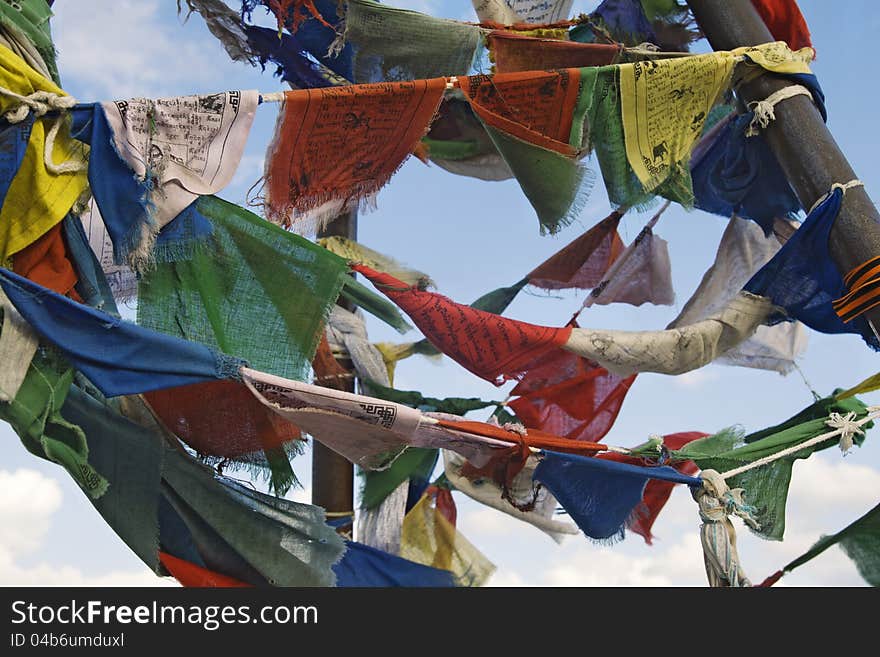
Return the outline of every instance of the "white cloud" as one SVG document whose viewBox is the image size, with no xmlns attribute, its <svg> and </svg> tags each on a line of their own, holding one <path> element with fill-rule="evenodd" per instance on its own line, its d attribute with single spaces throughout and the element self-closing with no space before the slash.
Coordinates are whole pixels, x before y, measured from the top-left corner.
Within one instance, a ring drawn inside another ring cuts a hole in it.
<svg viewBox="0 0 880 657">
<path fill-rule="evenodd" d="M 53 480 L 32 469 L 18 469 L 12 472 L 4 470 L 0 471 L 0 489 L 3 493 L 0 497 L 0 549 L 5 549 L 11 556 L 27 553 L 38 548 L 49 529 L 51 517 L 61 505 L 62 495 L 59 485 Z"/>
<path fill-rule="evenodd" d="M 174 3 L 163 0 L 161 14 L 159 0 L 91 0 L 87 10 L 75 3 L 57 3 L 52 24 L 53 34 L 59 54 L 58 63 L 66 90 L 73 89 L 86 100 L 110 100 L 116 98 L 171 95 L 188 92 L 177 88 L 180 84 L 192 87 L 197 83 L 223 85 L 222 69 L 217 66 L 218 57 L 227 58 L 221 47 L 204 29 L 200 32 L 166 19 Z M 96 33 L 95 25 L 101 25 L 100 33 Z M 94 19 L 96 15 L 102 16 L 99 22 Z"/>
</svg>

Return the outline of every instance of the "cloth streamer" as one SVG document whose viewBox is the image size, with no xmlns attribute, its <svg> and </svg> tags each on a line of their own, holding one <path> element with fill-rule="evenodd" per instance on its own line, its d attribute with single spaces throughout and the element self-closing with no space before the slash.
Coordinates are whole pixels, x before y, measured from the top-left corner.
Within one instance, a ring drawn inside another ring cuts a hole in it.
<svg viewBox="0 0 880 657">
<path fill-rule="evenodd" d="M 79 224 L 86 243 L 80 247 L 78 263 L 95 261 L 97 265 L 93 273 L 95 281 L 98 282 L 98 269 L 106 282 L 109 295 L 103 300 L 107 305 L 103 306 L 90 302 L 88 298 L 82 297 L 88 305 L 117 314 L 116 305 L 137 299 L 138 283 L 137 276 L 127 263 L 117 265 L 115 261 L 113 241 L 93 196 L 79 217 L 72 217 Z M 88 253 L 94 254 L 89 259 Z M 68 243 L 74 248 L 69 239 Z M 91 153 L 95 155 L 95 148 Z"/>
<path fill-rule="evenodd" d="M 241 357 L 257 368 L 277 375 L 300 380 L 306 377 L 323 327 L 347 277 L 345 261 L 311 242 L 271 224 L 244 209 L 212 196 L 199 198 L 196 210 L 211 222 L 213 232 L 194 251 L 191 258 L 158 264 L 141 278 L 139 285 L 138 322 L 141 326 L 203 344 Z"/>
<path fill-rule="evenodd" d="M 483 123 L 494 145 L 516 178 L 538 217 L 542 232 L 554 233 L 577 217 L 591 191 L 594 178 L 591 171 L 576 163 L 576 157 L 583 152 L 582 144 L 584 109 L 578 102 L 580 87 L 580 73 L 577 68 L 554 71 L 536 71 L 467 77 L 459 80 L 462 93 L 469 100 L 473 111 Z"/>
<path fill-rule="evenodd" d="M 346 545 L 346 551 L 341 560 L 332 568 L 337 578 L 337 587 L 418 587 L 441 588 L 456 586 L 454 577 L 451 572 L 422 565 L 359 543 L 348 541 Z"/>
<path fill-rule="evenodd" d="M 184 20 L 187 20 L 192 13 L 197 12 L 202 16 L 209 30 L 223 45 L 227 53 L 233 61 L 245 61 L 255 66 L 260 56 L 250 47 L 246 33 L 246 27 L 242 21 L 240 13 L 233 10 L 222 0 L 185 0 L 188 11 Z M 180 0 L 178 0 L 178 15 L 184 11 Z M 276 40 L 278 34 L 276 29 Z"/>
<path fill-rule="evenodd" d="M 411 285 L 416 285 L 422 283 L 429 286 L 435 285 L 428 275 L 420 271 L 404 266 L 392 258 L 376 251 L 358 242 L 342 236 L 330 236 L 317 239 L 317 243 L 326 249 L 350 262 L 354 262 L 365 265 L 371 268 L 388 274 Z"/>
<path fill-rule="evenodd" d="M 627 393 L 635 380 L 635 375 L 624 378 L 613 374 L 589 360 L 562 350 L 556 350 L 532 365 L 515 387 L 509 393 L 513 400 L 507 403 L 527 429 L 537 429 L 569 439 L 599 442 L 613 426 Z"/>
<path fill-rule="evenodd" d="M 837 401 L 830 397 L 818 401 L 800 413 L 781 424 L 744 437 L 742 429 L 729 428 L 709 437 L 695 441 L 672 453 L 673 458 L 692 459 L 703 470 L 712 469 L 722 473 L 770 456 L 828 432 L 830 427 L 826 422 L 833 412 L 843 416 L 852 412 L 855 418 L 863 418 L 867 412 L 865 405 L 855 397 Z M 751 515 L 760 527 L 753 530 L 760 536 L 770 540 L 782 540 L 785 528 L 785 509 L 789 485 L 795 460 L 809 457 L 813 452 L 828 448 L 840 442 L 839 437 L 833 437 L 817 445 L 803 449 L 727 479 L 728 486 L 744 489 L 744 501 L 754 509 Z M 855 435 L 855 444 L 861 444 L 865 436 Z M 874 423 L 862 425 L 863 430 L 870 428 Z"/>
<path fill-rule="evenodd" d="M 651 530 L 660 512 L 668 500 L 676 483 L 662 479 L 651 478 L 645 487 L 642 499 L 627 519 L 626 528 L 643 537 L 647 544 L 651 545 L 654 537 Z M 693 441 L 708 436 L 701 432 L 683 432 L 663 436 L 659 447 L 669 450 L 676 450 Z M 615 453 L 605 453 L 597 456 L 596 458 L 640 466 L 646 464 L 644 458 Z M 699 469 L 693 461 L 687 460 L 670 462 L 669 466 L 684 476 L 692 476 L 697 474 Z"/>
<path fill-rule="evenodd" d="M 359 542 L 382 551 L 397 555 L 400 551 L 402 526 L 406 512 L 406 505 L 409 489 L 409 481 L 404 481 L 395 488 L 380 502 L 372 508 L 360 510 L 357 521 L 357 534 Z"/>
<path fill-rule="evenodd" d="M 95 253 L 90 246 L 82 221 L 74 215 L 68 214 L 62 222 L 64 237 L 67 247 L 67 254 L 73 265 L 77 278 L 77 282 L 74 289 L 84 304 L 114 314 L 119 314 L 117 309 L 111 288 Z M 112 254 L 112 246 L 108 252 Z"/>
<path fill-rule="evenodd" d="M 768 299 L 741 291 L 721 309 L 705 319 L 689 325 L 662 331 L 605 331 L 575 328 L 562 348 L 594 361 L 611 372 L 620 376 L 627 376 L 637 372 L 656 372 L 666 374 L 680 374 L 703 366 L 750 338 L 771 313 L 771 304 Z"/>
<path fill-rule="evenodd" d="M 56 52 L 51 36 L 50 19 L 52 15 L 50 4 L 43 0 L 17 0 L 13 2 L 6 2 L 0 3 L 0 28 L 9 35 L 19 44 L 19 48 L 26 48 L 26 44 L 30 44 L 36 51 L 43 66 L 34 66 L 28 59 L 36 59 L 36 57 L 24 58 L 31 66 L 46 77 L 50 78 L 55 84 L 60 85 L 56 62 Z"/>
<path fill-rule="evenodd" d="M 700 479 L 684 475 L 669 466 L 646 467 L 600 459 L 560 453 L 544 450 L 541 455 L 533 476 L 534 480 L 546 486 L 556 498 L 586 536 L 598 540 L 615 540 L 623 538 L 625 524 L 642 500 L 648 480 L 653 478 L 675 483 L 681 483 L 693 487 L 703 485 Z"/>
<path fill-rule="evenodd" d="M 493 452 L 509 448 L 514 439 L 508 433 L 501 438 L 485 436 L 475 432 L 475 427 L 457 425 L 441 426 L 439 421 L 408 407 L 374 398 L 287 380 L 243 367 L 242 374 L 245 382 L 259 400 L 274 411 L 338 453 L 365 469 L 384 469 L 408 446 L 432 448 L 443 447 L 459 451 L 479 465 L 483 465 Z"/>
<path fill-rule="evenodd" d="M 578 528 L 570 522 L 555 519 L 558 505 L 557 500 L 546 487 L 534 487 L 533 474 L 539 463 L 534 455 L 529 456 L 522 470 L 516 475 L 506 491 L 508 498 L 512 498 L 523 506 L 529 504 L 532 508 L 526 511 L 513 505 L 506 498 L 501 486 L 489 477 L 467 477 L 464 473 L 467 460 L 461 455 L 449 450 L 444 449 L 442 453 L 444 460 L 444 471 L 446 477 L 454 489 L 487 506 L 530 524 L 544 532 L 557 543 L 561 543 L 565 536 L 578 533 Z"/>
<path fill-rule="evenodd" d="M 231 577 L 214 572 L 160 551 L 159 559 L 163 567 L 184 587 L 213 588 L 227 588 L 250 587 L 251 585 Z"/>
<path fill-rule="evenodd" d="M 778 240 L 774 237 L 765 237 L 759 227 L 752 222 L 733 216 L 730 220 L 719 245 L 714 262 L 704 275 L 700 284 L 677 317 L 669 324 L 668 329 L 695 324 L 721 309 L 742 287 L 756 271 L 773 257 L 780 247 Z M 721 354 L 714 362 L 721 364 L 744 366 L 772 370 L 785 375 L 795 368 L 795 359 L 806 349 L 807 337 L 803 325 L 797 322 L 778 324 L 774 326 L 759 326 L 752 337 Z"/>
<path fill-rule="evenodd" d="M 877 559 L 880 552 L 880 505 L 877 505 L 864 515 L 840 531 L 830 536 L 822 536 L 809 550 L 763 581 L 759 586 L 766 587 L 771 586 L 787 573 L 815 558 L 834 545 L 839 545 L 844 552 L 855 564 L 860 574 L 866 582 L 875 587 L 880 586 L 880 564 Z"/>
<path fill-rule="evenodd" d="M 586 44 L 574 42 L 524 36 L 515 32 L 501 31 L 492 31 L 487 37 L 491 58 L 498 73 L 575 68 L 610 65 L 616 62 L 622 51 L 622 46 L 614 44 Z"/>
<path fill-rule="evenodd" d="M 26 376 L 32 360 L 37 350 L 39 342 L 37 336 L 26 321 L 18 312 L 4 292 L 0 288 L 0 306 L 3 316 L 3 322 L 0 326 L 0 360 L 3 364 L 3 368 L 0 372 L 0 402 L 11 402 L 17 395 Z"/>
<path fill-rule="evenodd" d="M 87 188 L 85 165 L 86 154 L 82 146 L 70 138 L 69 128 L 60 116 L 43 118 L 46 112 L 71 107 L 74 100 L 51 81 L 43 77 L 7 48 L 0 44 L 0 87 L 7 90 L 0 94 L 0 112 L 9 124 L 27 120 L 28 114 L 33 113 L 35 119 L 32 125 L 20 166 L 6 189 L 0 214 L 0 264 L 6 263 L 9 257 L 32 243 L 61 221 Z"/>
<path fill-rule="evenodd" d="M 289 456 L 298 455 L 302 450 L 301 434 L 297 428 L 270 411 L 256 399 L 242 383 L 234 381 L 214 381 L 152 391 L 144 395 L 151 409 L 167 429 L 196 451 L 201 460 L 217 466 L 244 466 L 256 475 L 271 473 L 269 479 L 275 493 L 282 496 L 293 485 L 298 483 L 289 463 Z"/>
<path fill-rule="evenodd" d="M 54 226 L 46 233 L 31 244 L 12 256 L 13 270 L 20 275 L 60 294 L 80 300 L 78 293 L 74 289 L 78 281 L 77 275 L 66 246 L 61 223 Z"/>
<path fill-rule="evenodd" d="M 353 83 L 371 83 L 387 81 L 399 81 L 465 75 L 470 71 L 482 37 L 480 28 L 460 22 L 433 17 L 413 11 L 393 7 L 366 0 L 350 0 L 346 3 L 344 40 L 352 45 Z"/>
<path fill-rule="evenodd" d="M 135 394 L 163 388 L 219 379 L 236 378 L 244 361 L 221 353 L 202 345 L 152 331 L 68 299 L 6 270 L 0 269 L 0 285 L 18 311 L 44 340 L 58 348 L 76 369 L 87 377 L 107 396 Z"/>
<path fill-rule="evenodd" d="M 574 288 L 591 289 L 600 283 L 608 269 L 624 250 L 624 245 L 618 233 L 618 227 L 623 213 L 614 210 L 610 215 L 598 223 L 531 271 L 526 277 L 530 285 L 544 289 L 553 290 Z"/>
<path fill-rule="evenodd" d="M 13 397 L 0 402 L 0 417 L 11 425 L 28 451 L 39 457 L 62 466 L 86 494 L 92 499 L 100 498 L 108 489 L 108 481 L 88 463 L 89 450 L 86 437 L 81 429 L 63 418 L 60 411 L 65 401 L 74 373 L 55 353 L 47 352 L 37 354 L 36 358 L 25 363 L 26 375 L 17 388 Z M 7 310 L 5 321 L 10 317 Z"/>
<path fill-rule="evenodd" d="M 286 227 L 294 226 L 301 232 L 315 231 L 327 221 L 346 209 L 352 209 L 379 191 L 406 159 L 426 132 L 439 105 L 446 83 L 442 77 L 428 80 L 362 85 L 286 92 L 266 162 L 266 189 L 265 212 L 268 219 Z"/>
<path fill-rule="evenodd" d="M 571 328 L 556 328 L 542 327 L 504 318 L 456 303 L 441 295 L 424 291 L 406 284 L 386 274 L 382 274 L 361 265 L 355 265 L 352 269 L 364 275 L 385 294 L 403 309 L 430 341 L 444 353 L 473 373 L 500 386 L 505 379 L 518 379 L 527 370 L 530 363 L 563 344 L 569 339 Z"/>
<path fill-rule="evenodd" d="M 229 91 L 211 95 L 176 97 L 153 100 L 141 98 L 102 103 L 116 152 L 148 191 L 145 197 L 136 199 L 146 210 L 135 220 L 130 219 L 124 238 L 124 249 L 136 271 L 145 270 L 150 263 L 153 243 L 159 231 L 201 195 L 212 194 L 222 190 L 232 179 L 242 155 L 259 100 L 258 91 Z M 107 217 L 108 211 L 102 208 L 102 214 Z M 179 146 L 183 139 L 185 147 Z"/>
<path fill-rule="evenodd" d="M 385 499 L 403 485 L 414 479 L 420 482 L 426 482 L 430 479 L 439 456 L 438 450 L 432 449 L 409 447 L 387 469 L 379 471 L 369 471 L 365 473 L 363 487 L 361 493 L 361 505 L 364 510 L 376 509 Z M 404 494 L 404 507 L 408 496 Z M 408 492 L 408 484 L 404 491 Z"/>
<path fill-rule="evenodd" d="M 382 355 L 369 341 L 364 320 L 357 315 L 346 310 L 340 306 L 335 306 L 331 311 L 329 323 L 327 329 L 328 343 L 331 347 L 348 355 L 360 380 L 378 381 L 382 383 L 388 383 L 387 372 Z"/>
<path fill-rule="evenodd" d="M 812 47 L 811 37 L 805 20 L 795 0 L 752 0 L 753 5 L 757 11 L 775 39 L 786 42 L 791 50 L 798 50 L 805 47 Z"/>
<path fill-rule="evenodd" d="M 426 494 L 420 500 L 406 515 L 403 523 L 400 556 L 412 561 L 450 572 L 454 575 L 457 586 L 483 586 L 497 568 L 447 520 L 431 502 L 431 496 Z"/>
<path fill-rule="evenodd" d="M 880 342 L 863 315 L 845 323 L 835 312 L 832 301 L 841 297 L 846 291 L 844 280 L 830 256 L 829 249 L 830 232 L 840 210 L 844 192 L 841 188 L 836 188 L 810 212 L 800 227 L 772 259 L 759 270 L 744 286 L 745 291 L 765 297 L 772 302 L 774 309 L 766 322 L 771 325 L 784 321 L 797 320 L 822 333 L 854 333 L 862 336 L 866 343 L 875 350 L 880 349 Z"/>
<path fill-rule="evenodd" d="M 242 0 L 242 15 L 249 15 L 258 4 L 262 4 L 267 10 L 272 12 L 276 18 L 279 32 L 286 26 L 292 33 L 296 33 L 301 24 L 310 19 L 314 19 L 320 22 L 328 28 L 333 28 L 324 18 L 323 14 L 317 8 L 314 0 Z"/>
<path fill-rule="evenodd" d="M 767 236 L 773 232 L 773 223 L 776 218 L 794 218 L 802 206 L 791 188 L 777 160 L 763 136 L 747 137 L 745 133 L 751 121 L 752 112 L 739 116 L 731 115 L 719 125 L 717 133 L 707 134 L 706 139 L 712 138 L 711 144 L 697 155 L 696 147 L 690 164 L 696 208 L 729 218 L 734 215 L 757 222 Z"/>
<path fill-rule="evenodd" d="M 550 0 L 540 3 L 536 3 L 530 0 L 472 0 L 473 7 L 481 22 L 493 22 L 508 25 L 523 23 L 540 25 L 556 23 L 568 18 L 574 0 Z"/>
</svg>

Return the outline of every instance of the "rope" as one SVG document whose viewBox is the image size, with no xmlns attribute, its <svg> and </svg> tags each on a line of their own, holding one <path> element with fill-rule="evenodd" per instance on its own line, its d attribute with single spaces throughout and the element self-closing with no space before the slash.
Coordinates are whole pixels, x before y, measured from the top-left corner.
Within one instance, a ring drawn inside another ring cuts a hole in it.
<svg viewBox="0 0 880 657">
<path fill-rule="evenodd" d="M 863 419 L 855 420 L 855 413 L 851 412 L 842 417 L 839 413 L 831 413 L 826 421 L 827 425 L 834 429 L 830 432 L 817 436 L 802 443 L 785 449 L 772 455 L 762 458 L 748 464 L 721 474 L 721 478 L 726 480 L 750 470 L 763 466 L 790 455 L 823 442 L 840 434 L 840 447 L 844 452 L 852 447 L 852 438 L 857 433 L 863 433 L 860 427 L 880 416 L 880 407 L 869 407 L 869 412 Z"/>
<path fill-rule="evenodd" d="M 834 190 L 839 189 L 844 193 L 849 189 L 860 186 L 864 187 L 864 183 L 858 179 L 853 179 L 846 183 L 834 183 L 831 185 L 831 189 L 814 202 L 809 211 L 808 214 L 810 214 L 834 192 Z"/>
<path fill-rule="evenodd" d="M 808 89 L 801 85 L 791 85 L 783 88 L 775 92 L 765 99 L 760 101 L 752 101 L 747 104 L 747 108 L 754 110 L 754 116 L 745 134 L 748 137 L 757 136 L 760 132 L 759 127 L 763 129 L 767 128 L 770 122 L 776 118 L 774 109 L 776 104 L 786 99 L 801 95 L 806 95 L 812 98 L 812 94 Z"/>
</svg>

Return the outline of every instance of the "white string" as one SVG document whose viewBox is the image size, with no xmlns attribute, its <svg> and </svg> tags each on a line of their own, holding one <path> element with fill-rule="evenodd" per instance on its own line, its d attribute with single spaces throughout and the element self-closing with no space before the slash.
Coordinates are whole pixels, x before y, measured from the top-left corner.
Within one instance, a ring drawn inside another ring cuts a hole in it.
<svg viewBox="0 0 880 657">
<path fill-rule="evenodd" d="M 728 479 L 755 468 L 763 466 L 790 455 L 823 442 L 840 434 L 842 444 L 846 438 L 850 441 L 855 432 L 864 433 L 858 428 L 880 416 L 880 407 L 869 407 L 869 414 L 860 420 L 854 421 L 855 414 L 849 414 L 845 417 L 841 417 L 839 413 L 832 413 L 825 424 L 836 428 L 831 431 L 748 464 L 721 474 L 722 479 Z"/>
<path fill-rule="evenodd" d="M 828 199 L 835 189 L 839 189 L 845 193 L 848 189 L 859 186 L 864 186 L 864 183 L 858 179 L 854 179 L 846 183 L 833 183 L 830 190 L 817 199 L 811 207 L 808 214 L 810 214 L 823 202 Z"/>
<path fill-rule="evenodd" d="M 759 126 L 763 129 L 767 128 L 770 122 L 776 118 L 774 109 L 776 104 L 786 99 L 801 95 L 813 96 L 808 89 L 801 85 L 791 85 L 778 90 L 763 100 L 757 101 L 752 101 L 747 104 L 748 108 L 754 110 L 754 116 L 745 134 L 748 138 L 760 134 Z"/>
</svg>

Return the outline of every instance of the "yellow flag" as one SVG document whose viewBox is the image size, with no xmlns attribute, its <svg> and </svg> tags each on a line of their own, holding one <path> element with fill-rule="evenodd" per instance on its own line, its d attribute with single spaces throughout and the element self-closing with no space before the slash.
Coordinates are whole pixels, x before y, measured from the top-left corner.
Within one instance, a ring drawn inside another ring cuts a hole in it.
<svg viewBox="0 0 880 657">
<path fill-rule="evenodd" d="M 864 380 L 855 386 L 836 395 L 834 399 L 839 400 L 848 398 L 858 394 L 871 392 L 880 389 L 880 372 Z"/>
<path fill-rule="evenodd" d="M 769 71 L 784 73 L 810 73 L 808 65 L 813 53 L 808 47 L 793 53 L 783 41 L 694 56 L 622 64 L 619 68 L 621 112 L 628 161 L 646 192 L 652 191 L 686 165 L 691 149 L 701 134 L 706 118 L 722 92 L 728 88 L 734 68 L 739 63 L 758 66 Z"/>
<path fill-rule="evenodd" d="M 46 134 L 57 117 L 51 114 L 35 119 L 22 163 L 10 184 L 0 212 L 0 263 L 6 263 L 10 256 L 31 244 L 60 222 L 88 187 L 86 170 L 55 174 L 47 170 L 45 163 Z M 29 96 L 35 92 L 42 91 L 62 96 L 68 95 L 52 82 L 39 74 L 8 48 L 0 45 L 0 87 L 22 96 Z M 51 155 L 54 164 L 72 161 L 83 165 L 86 160 L 87 147 L 71 138 L 66 121 L 56 135 Z M 0 113 L 5 113 L 20 106 L 22 102 L 0 92 Z"/>
<path fill-rule="evenodd" d="M 452 572 L 458 586 L 480 586 L 485 583 L 494 571 L 496 567 L 432 506 L 430 496 L 425 494 L 415 506 L 405 516 L 402 528 L 400 556 L 414 562 Z"/>
</svg>

